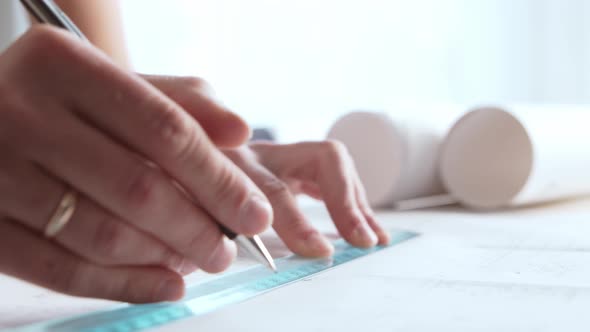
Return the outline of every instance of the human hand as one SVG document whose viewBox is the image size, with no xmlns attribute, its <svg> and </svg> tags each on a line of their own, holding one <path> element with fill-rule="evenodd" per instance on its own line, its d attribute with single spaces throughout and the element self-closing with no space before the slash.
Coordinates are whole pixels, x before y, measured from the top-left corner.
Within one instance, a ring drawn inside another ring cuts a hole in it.
<svg viewBox="0 0 590 332">
<path fill-rule="evenodd" d="M 212 89 L 206 82 L 199 78 L 193 77 L 142 75 L 142 77 L 170 98 L 180 106 L 197 121 L 204 130 L 211 141 L 219 148 L 230 148 L 237 147 L 243 144 L 250 138 L 251 134 L 250 128 L 242 118 L 225 108 L 214 99 Z"/>
<path fill-rule="evenodd" d="M 237 116 L 225 112 L 195 83 L 183 92 L 177 88 L 178 81 L 147 77 L 152 84 L 117 67 L 95 49 L 60 30 L 44 26 L 33 28 L 0 57 L 0 235 L 0 272 L 67 294 L 134 302 L 147 302 L 179 299 L 183 294 L 184 286 L 181 274 L 199 268 L 209 272 L 221 271 L 229 265 L 236 253 L 235 244 L 220 233 L 218 222 L 241 234 L 252 235 L 261 232 L 272 222 L 272 210 L 264 195 L 251 180 L 219 151 L 208 137 L 221 146 L 236 146 L 248 136 L 248 129 Z M 42 235 L 57 206 L 68 191 L 78 192 L 77 206 L 71 219 L 55 237 L 47 238 Z"/>
<path fill-rule="evenodd" d="M 366 199 L 365 193 L 350 156 L 342 144 L 334 141 L 308 142 L 284 145 L 261 143 L 252 144 L 248 147 L 224 150 L 225 154 L 239 166 L 258 186 L 264 193 L 272 204 L 274 213 L 274 229 L 283 240 L 289 249 L 298 254 L 306 256 L 328 256 L 334 251 L 329 241 L 310 224 L 297 206 L 295 195 L 302 193 L 324 201 L 332 219 L 341 235 L 354 246 L 366 247 L 389 243 L 389 235 L 378 223 Z"/>
</svg>

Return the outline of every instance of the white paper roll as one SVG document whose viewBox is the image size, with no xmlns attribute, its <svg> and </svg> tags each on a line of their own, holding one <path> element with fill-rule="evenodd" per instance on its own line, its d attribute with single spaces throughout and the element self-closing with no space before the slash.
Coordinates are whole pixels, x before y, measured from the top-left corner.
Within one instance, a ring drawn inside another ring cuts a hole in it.
<svg viewBox="0 0 590 332">
<path fill-rule="evenodd" d="M 396 108 L 397 113 L 406 115 L 397 117 L 384 112 L 353 112 L 339 119 L 329 131 L 328 138 L 338 140 L 344 143 L 351 155 L 366 191 L 370 204 L 374 207 L 389 207 L 399 201 L 440 194 L 444 192 L 438 173 L 437 165 L 439 148 L 445 132 L 456 117 L 450 114 L 457 114 L 461 108 L 454 106 L 441 106 L 436 113 L 424 113 L 427 107 L 422 109 L 421 114 L 429 114 L 429 116 L 420 116 L 412 109 Z"/>
<path fill-rule="evenodd" d="M 4 51 L 12 42 L 28 28 L 29 22 L 23 7 L 17 0 L 0 0 L 0 52 Z"/>
<path fill-rule="evenodd" d="M 441 149 L 440 172 L 443 183 L 452 196 L 467 206 L 482 209 L 491 209 L 563 199 L 590 193 L 590 107 L 574 106 L 547 106 L 515 105 L 507 107 L 484 107 L 475 109 L 460 119 L 451 129 Z"/>
</svg>

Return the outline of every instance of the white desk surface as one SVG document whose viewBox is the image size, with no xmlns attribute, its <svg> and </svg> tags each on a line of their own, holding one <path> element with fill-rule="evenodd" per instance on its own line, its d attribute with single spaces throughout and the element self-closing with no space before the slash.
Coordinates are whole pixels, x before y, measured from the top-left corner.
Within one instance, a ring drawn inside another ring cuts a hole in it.
<svg viewBox="0 0 590 332">
<path fill-rule="evenodd" d="M 163 331 L 255 331 L 259 332 L 322 331 L 506 331 L 587 331 L 590 321 L 590 199 L 496 213 L 471 213 L 455 207 L 432 210 L 400 212 L 382 212 L 378 215 L 387 227 L 417 231 L 424 235 L 405 243 L 333 269 L 311 279 L 275 290 L 246 302 L 230 306 L 205 316 L 171 323 L 159 329 Z M 59 295 L 0 275 L 0 329 L 51 318 L 65 317 L 111 306 L 110 302 L 75 298 Z M 335 233 L 324 210 L 318 207 L 307 207 L 308 215 L 329 233 Z M 277 256 L 287 253 L 278 240 L 270 234 L 264 238 Z M 190 284 L 208 277 L 198 272 L 186 278 Z M 233 269 L 240 269 L 251 263 L 241 259 Z"/>
</svg>

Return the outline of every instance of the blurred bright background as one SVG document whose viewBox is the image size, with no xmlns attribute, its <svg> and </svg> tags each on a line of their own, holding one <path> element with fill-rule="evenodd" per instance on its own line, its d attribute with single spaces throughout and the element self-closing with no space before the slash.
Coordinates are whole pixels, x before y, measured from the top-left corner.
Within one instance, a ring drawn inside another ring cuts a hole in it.
<svg viewBox="0 0 590 332">
<path fill-rule="evenodd" d="M 590 0 L 329 0 L 123 0 L 122 4 L 128 41 L 134 68 L 140 72 L 199 76 L 210 82 L 223 101 L 253 124 L 279 128 L 279 136 L 285 138 L 321 138 L 330 122 L 343 113 L 355 109 L 384 110 L 402 102 L 455 103 L 464 105 L 511 102 L 590 103 Z"/>
</svg>

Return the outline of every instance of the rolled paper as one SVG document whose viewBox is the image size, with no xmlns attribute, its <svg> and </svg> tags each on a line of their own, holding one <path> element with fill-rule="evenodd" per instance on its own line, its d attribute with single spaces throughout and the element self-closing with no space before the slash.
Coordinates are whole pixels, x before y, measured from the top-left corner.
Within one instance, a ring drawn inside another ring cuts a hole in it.
<svg viewBox="0 0 590 332">
<path fill-rule="evenodd" d="M 23 7 L 18 1 L 8 1 L 4 0 L 0 2 L 0 52 L 3 52 L 15 40 L 26 31 L 30 24 Z"/>
<path fill-rule="evenodd" d="M 483 107 L 477 108 L 460 118 L 450 130 L 441 148 L 440 169 L 441 179 L 451 195 L 463 204 L 476 209 L 493 209 L 544 202 L 563 199 L 590 194 L 590 107 L 561 105 L 557 106 L 512 105 L 507 107 Z"/>
<path fill-rule="evenodd" d="M 326 137 L 343 142 L 351 155 L 366 191 L 369 202 L 373 207 L 392 207 L 396 202 L 441 194 L 444 190 L 438 174 L 438 163 L 439 148 L 446 131 L 456 117 L 451 116 L 460 108 L 451 106 L 452 111 L 447 113 L 445 105 L 438 113 L 423 113 L 421 117 L 417 112 L 396 108 L 398 113 L 407 116 L 397 116 L 391 112 L 370 112 L 360 111 L 350 113 L 337 120 Z"/>
</svg>

